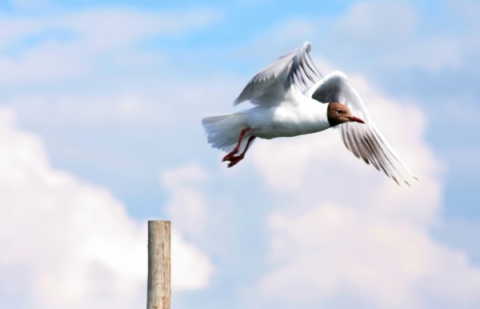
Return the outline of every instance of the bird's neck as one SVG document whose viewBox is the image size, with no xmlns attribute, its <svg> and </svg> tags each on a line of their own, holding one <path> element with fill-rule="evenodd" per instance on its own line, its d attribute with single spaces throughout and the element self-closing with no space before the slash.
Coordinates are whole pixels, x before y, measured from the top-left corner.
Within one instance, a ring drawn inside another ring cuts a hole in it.
<svg viewBox="0 0 480 309">
<path fill-rule="evenodd" d="M 327 129 L 331 126 L 328 120 L 328 104 L 320 103 L 317 101 L 306 97 L 307 101 L 300 105 L 299 112 L 304 123 L 309 123 L 314 131 L 321 131 Z"/>
</svg>

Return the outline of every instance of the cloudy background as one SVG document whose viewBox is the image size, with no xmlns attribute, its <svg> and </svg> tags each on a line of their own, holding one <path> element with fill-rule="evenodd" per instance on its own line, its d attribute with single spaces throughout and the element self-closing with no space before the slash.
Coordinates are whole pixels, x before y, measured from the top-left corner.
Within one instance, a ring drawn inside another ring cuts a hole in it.
<svg viewBox="0 0 480 309">
<path fill-rule="evenodd" d="M 480 147 L 480 30 L 480 3 L 476 1 L 338 1 L 325 4 L 317 1 L 184 1 L 16 0 L 0 2 L 0 308 L 137 308 L 146 305 L 146 223 L 149 218 L 173 220 L 173 308 L 478 308 L 480 304 Z M 245 160 L 230 170 L 221 161 L 222 153 L 208 147 L 199 121 L 204 116 L 233 111 L 232 102 L 252 75 L 281 55 L 302 44 L 306 40 L 313 42 L 312 56 L 324 74 L 339 68 L 350 76 L 381 131 L 421 180 L 410 187 L 400 186 L 347 152 L 334 130 L 287 140 L 257 141 Z"/>
</svg>

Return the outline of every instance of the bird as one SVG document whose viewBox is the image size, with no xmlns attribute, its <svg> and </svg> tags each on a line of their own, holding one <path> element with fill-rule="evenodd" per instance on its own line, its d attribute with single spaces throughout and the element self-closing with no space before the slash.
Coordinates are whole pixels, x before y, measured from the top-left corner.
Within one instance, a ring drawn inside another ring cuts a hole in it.
<svg viewBox="0 0 480 309">
<path fill-rule="evenodd" d="M 227 152 L 222 161 L 228 161 L 228 167 L 233 167 L 244 158 L 248 150 L 256 139 L 271 139 L 279 137 L 291 137 L 319 132 L 332 128 L 339 129 L 344 145 L 358 158 L 382 171 L 399 185 L 402 181 L 409 185 L 412 178 L 419 180 L 398 156 L 375 125 L 367 111 L 361 97 L 350 81 L 346 74 L 340 71 L 335 71 L 323 77 L 310 57 L 311 44 L 308 40 L 303 45 L 282 56 L 254 76 L 247 84 L 234 102 L 234 106 L 249 100 L 254 107 L 233 113 L 202 118 L 202 122 L 208 142 L 211 146 Z"/>
</svg>

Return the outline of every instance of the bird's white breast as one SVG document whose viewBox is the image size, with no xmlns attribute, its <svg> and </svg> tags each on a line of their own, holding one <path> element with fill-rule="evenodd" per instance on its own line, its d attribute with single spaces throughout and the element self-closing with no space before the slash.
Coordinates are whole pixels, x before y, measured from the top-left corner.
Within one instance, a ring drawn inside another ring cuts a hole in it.
<svg viewBox="0 0 480 309">
<path fill-rule="evenodd" d="M 268 139 L 279 137 L 289 137 L 317 132 L 324 130 L 330 127 L 327 117 L 327 110 L 328 104 L 321 103 L 304 96 L 298 92 L 289 94 L 282 103 L 272 106 L 259 105 L 251 109 L 246 111 L 248 124 L 252 129 L 251 134 L 258 137 Z"/>
</svg>

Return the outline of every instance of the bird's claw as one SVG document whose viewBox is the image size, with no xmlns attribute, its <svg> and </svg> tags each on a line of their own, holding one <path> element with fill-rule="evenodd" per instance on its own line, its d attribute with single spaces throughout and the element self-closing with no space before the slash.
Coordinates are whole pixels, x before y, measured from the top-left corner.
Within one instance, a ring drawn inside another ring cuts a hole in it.
<svg viewBox="0 0 480 309">
<path fill-rule="evenodd" d="M 227 167 L 229 168 L 234 166 L 235 165 L 245 157 L 243 156 L 233 156 L 233 155 L 226 160 L 225 159 L 222 161 L 229 161 L 229 163 Z"/>
<path fill-rule="evenodd" d="M 234 149 L 233 151 L 229 153 L 225 156 L 224 157 L 222 160 L 223 162 L 227 161 L 231 161 L 231 159 L 235 158 L 235 154 L 239 153 L 238 152 L 238 150 Z"/>
</svg>

